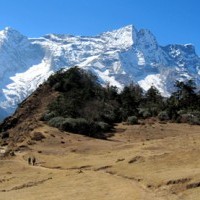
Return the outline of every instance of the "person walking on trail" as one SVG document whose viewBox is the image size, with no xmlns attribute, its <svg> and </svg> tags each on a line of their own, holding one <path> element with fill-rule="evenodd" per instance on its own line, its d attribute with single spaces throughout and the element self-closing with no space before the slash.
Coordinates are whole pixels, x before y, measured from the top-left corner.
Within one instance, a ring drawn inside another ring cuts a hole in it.
<svg viewBox="0 0 200 200">
<path fill-rule="evenodd" d="M 28 164 L 31 165 L 31 157 L 28 157 Z"/>
<path fill-rule="evenodd" d="M 32 160 L 32 165 L 34 166 L 36 162 L 36 158 L 34 156 Z"/>
</svg>

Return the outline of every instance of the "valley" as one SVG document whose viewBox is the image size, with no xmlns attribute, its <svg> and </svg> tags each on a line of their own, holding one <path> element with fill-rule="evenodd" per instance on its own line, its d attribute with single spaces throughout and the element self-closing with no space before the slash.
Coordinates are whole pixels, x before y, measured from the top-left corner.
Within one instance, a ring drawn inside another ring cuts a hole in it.
<svg viewBox="0 0 200 200">
<path fill-rule="evenodd" d="M 62 131 L 48 126 L 42 122 L 31 132 L 40 132 L 45 138 L 36 140 L 28 138 L 18 143 L 13 150 L 15 154 L 5 157 L 1 157 L 0 164 L 0 199 L 4 199 L 9 200 L 13 199 L 18 200 L 28 199 L 32 200 L 37 199 L 51 200 L 66 199 L 81 200 L 85 199 L 89 200 L 96 199 L 111 199 L 157 200 L 195 200 L 199 199 L 200 189 L 200 159 L 198 159 L 200 151 L 200 127 L 194 125 L 170 123 L 161 123 L 152 118 L 144 121 L 142 124 L 134 125 L 116 124 L 114 135 L 106 140 L 101 140 Z M 35 156 L 36 160 L 36 166 L 29 165 L 27 159 L 31 156 Z M 5 146 L 1 148 L 1 156 L 3 154 Z"/>
</svg>

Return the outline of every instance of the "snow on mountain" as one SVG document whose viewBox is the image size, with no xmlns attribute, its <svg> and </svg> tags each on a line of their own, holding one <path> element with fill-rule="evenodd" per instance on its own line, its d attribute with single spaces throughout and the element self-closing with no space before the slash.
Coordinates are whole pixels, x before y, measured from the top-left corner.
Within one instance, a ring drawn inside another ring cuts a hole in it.
<svg viewBox="0 0 200 200">
<path fill-rule="evenodd" d="M 0 32 L 0 109 L 8 113 L 12 113 L 18 104 L 29 95 L 53 73 L 62 68 L 68 68 L 76 65 L 93 72 L 98 76 L 102 84 L 116 85 L 121 90 L 123 86 L 132 82 L 138 83 L 144 90 L 148 90 L 153 84 L 165 96 L 169 96 L 173 89 L 174 80 L 183 80 L 194 79 L 199 86 L 200 84 L 200 57 L 196 55 L 194 47 L 190 44 L 180 45 L 174 45 L 160 46 L 155 37 L 149 30 L 143 29 L 139 31 L 131 25 L 119 29 L 108 32 L 92 37 L 65 35 L 67 34 L 51 34 L 38 38 L 28 38 L 24 36 L 17 31 L 11 28 L 6 28 Z"/>
</svg>

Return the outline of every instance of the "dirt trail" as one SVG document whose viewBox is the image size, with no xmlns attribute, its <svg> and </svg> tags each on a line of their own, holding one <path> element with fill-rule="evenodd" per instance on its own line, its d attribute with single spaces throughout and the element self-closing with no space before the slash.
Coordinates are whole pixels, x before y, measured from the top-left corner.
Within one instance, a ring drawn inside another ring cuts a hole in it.
<svg viewBox="0 0 200 200">
<path fill-rule="evenodd" d="M 130 199 L 134 198 L 136 200 L 144 199 L 147 200 L 164 200 L 164 198 L 159 197 L 147 188 L 146 189 L 143 185 L 132 179 L 108 172 L 107 169 L 109 169 L 113 166 L 106 166 L 96 169 L 92 168 L 91 166 L 87 166 L 78 168 L 70 168 L 66 169 L 62 168 L 51 168 L 39 165 L 32 166 L 28 164 L 26 160 L 27 155 L 26 151 L 21 153 L 16 153 L 16 157 L 12 160 L 4 160 L 4 163 L 8 162 L 10 165 L 15 166 L 13 165 L 19 166 L 21 165 L 27 171 L 38 171 L 41 173 L 47 172 L 45 173 L 51 174 L 51 177 L 45 178 L 38 178 L 38 180 L 30 181 L 23 183 L 19 185 L 12 185 L 12 188 L 0 190 L 0 200 L 3 195 L 7 199 L 12 199 L 12 194 L 15 190 L 19 193 L 24 193 L 24 191 L 33 190 L 33 191 L 38 189 L 38 187 L 43 188 L 47 181 L 52 181 L 52 179 L 60 179 L 66 172 L 68 178 L 75 174 L 76 176 L 79 175 L 84 179 L 91 181 L 91 179 L 97 184 L 99 184 L 98 181 L 94 181 L 94 177 L 98 178 L 103 176 L 103 182 L 108 182 L 108 185 L 113 184 L 117 193 L 123 189 L 120 187 L 118 187 L 118 183 L 119 183 L 126 187 L 126 186 L 132 190 L 128 190 L 126 195 L 120 195 L 119 197 L 115 196 L 115 199 L 119 199 L 123 198 Z M 49 199 L 44 197 L 43 197 L 43 199 Z M 116 191 L 112 191 L 112 193 Z M 97 194 L 98 197 L 98 191 Z M 109 197 L 109 191 L 108 194 Z"/>
</svg>

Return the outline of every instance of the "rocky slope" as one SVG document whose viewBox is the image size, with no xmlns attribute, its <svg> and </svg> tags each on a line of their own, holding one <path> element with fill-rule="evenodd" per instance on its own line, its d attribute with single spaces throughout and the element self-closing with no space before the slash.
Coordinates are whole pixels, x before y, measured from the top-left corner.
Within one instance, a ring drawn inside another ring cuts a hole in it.
<svg viewBox="0 0 200 200">
<path fill-rule="evenodd" d="M 103 84 L 108 84 L 115 85 L 120 89 L 125 85 L 131 82 L 138 83 L 145 91 L 153 84 L 165 96 L 169 96 L 173 89 L 174 80 L 183 80 L 194 79 L 198 86 L 200 83 L 200 58 L 195 52 L 195 48 L 191 44 L 179 45 L 169 45 L 164 47 L 159 45 L 154 35 L 148 30 L 143 29 L 139 31 L 131 25 L 119 29 L 92 37 L 51 34 L 38 38 L 27 38 L 17 31 L 10 28 L 6 28 L 0 32 L 0 108 L 2 117 L 13 112 L 19 103 L 29 95 L 54 72 L 62 68 L 68 68 L 77 65 L 83 68 L 90 70 L 95 73 Z"/>
</svg>

